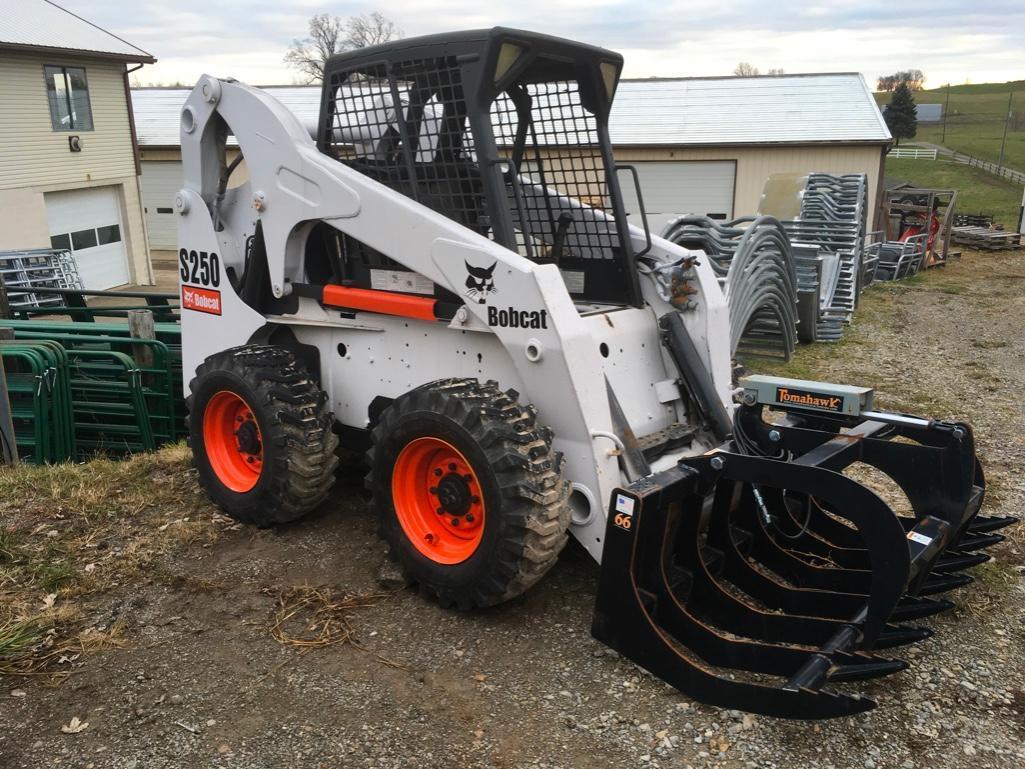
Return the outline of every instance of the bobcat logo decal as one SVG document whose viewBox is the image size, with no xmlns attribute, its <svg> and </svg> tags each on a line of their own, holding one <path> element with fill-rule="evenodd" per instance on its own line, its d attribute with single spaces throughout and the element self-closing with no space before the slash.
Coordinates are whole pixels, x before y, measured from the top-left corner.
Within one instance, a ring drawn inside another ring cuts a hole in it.
<svg viewBox="0 0 1025 769">
<path fill-rule="evenodd" d="M 487 295 L 497 292 L 493 278 L 493 273 L 497 265 L 497 261 L 487 268 L 475 267 L 464 261 L 468 274 L 465 282 L 466 290 L 465 295 L 475 300 L 480 304 L 486 304 Z"/>
</svg>

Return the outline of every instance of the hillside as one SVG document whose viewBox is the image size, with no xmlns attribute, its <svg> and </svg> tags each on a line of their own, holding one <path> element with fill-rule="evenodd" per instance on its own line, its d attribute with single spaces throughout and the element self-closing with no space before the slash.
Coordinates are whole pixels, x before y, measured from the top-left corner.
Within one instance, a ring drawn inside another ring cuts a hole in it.
<svg viewBox="0 0 1025 769">
<path fill-rule="evenodd" d="M 1008 129 L 1004 165 L 1025 171 L 1025 79 L 1003 83 L 988 83 L 951 86 L 948 95 L 945 87 L 915 92 L 916 103 L 932 103 L 947 104 L 947 123 L 944 137 L 942 124 L 919 124 L 915 140 L 940 144 L 954 150 L 995 162 L 999 159 L 1009 94 L 1012 100 L 1011 111 L 1022 114 L 1017 123 L 1013 123 Z M 890 93 L 875 93 L 877 103 L 882 107 L 889 101 Z"/>
</svg>

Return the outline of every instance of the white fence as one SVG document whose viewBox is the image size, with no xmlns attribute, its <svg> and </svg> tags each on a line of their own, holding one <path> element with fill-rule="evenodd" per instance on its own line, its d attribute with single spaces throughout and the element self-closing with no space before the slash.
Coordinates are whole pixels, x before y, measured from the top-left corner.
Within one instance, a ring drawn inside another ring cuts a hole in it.
<svg viewBox="0 0 1025 769">
<path fill-rule="evenodd" d="M 1003 166 L 968 155 L 954 152 L 950 157 L 953 161 L 981 169 L 987 172 L 1001 177 L 1016 184 L 1021 184 L 1025 185 L 1025 173 L 1020 171 Z"/>
<path fill-rule="evenodd" d="M 928 148 L 896 147 L 889 152 L 888 157 L 902 159 L 917 159 L 936 160 L 939 152 L 934 148 Z"/>
</svg>

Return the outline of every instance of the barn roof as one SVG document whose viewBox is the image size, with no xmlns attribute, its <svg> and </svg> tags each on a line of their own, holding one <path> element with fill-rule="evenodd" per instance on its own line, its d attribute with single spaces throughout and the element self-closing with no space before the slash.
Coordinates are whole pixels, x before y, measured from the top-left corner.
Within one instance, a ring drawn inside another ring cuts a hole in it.
<svg viewBox="0 0 1025 769">
<path fill-rule="evenodd" d="M 797 145 L 823 143 L 886 144 L 892 139 L 870 90 L 859 72 L 781 76 L 623 80 L 619 85 L 610 118 L 610 135 L 614 146 L 658 146 Z M 140 146 L 145 147 L 175 147 L 179 145 L 179 112 L 190 90 L 183 88 L 141 88 L 131 91 Z M 284 104 L 307 126 L 316 126 L 320 104 L 320 86 L 271 86 L 264 89 Z"/>
</svg>

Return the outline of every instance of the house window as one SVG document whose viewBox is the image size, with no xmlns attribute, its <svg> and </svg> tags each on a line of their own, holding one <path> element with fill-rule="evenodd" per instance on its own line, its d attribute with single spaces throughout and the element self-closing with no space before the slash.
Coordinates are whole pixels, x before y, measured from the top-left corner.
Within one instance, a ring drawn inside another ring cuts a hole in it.
<svg viewBox="0 0 1025 769">
<path fill-rule="evenodd" d="M 96 230 L 91 228 L 70 233 L 73 250 L 77 251 L 95 247 L 97 246 L 97 235 Z"/>
<path fill-rule="evenodd" d="M 122 238 L 119 224 L 103 226 L 50 236 L 52 249 L 77 251 L 120 242 Z"/>
<path fill-rule="evenodd" d="M 71 240 L 69 232 L 64 234 L 54 235 L 50 237 L 52 249 L 65 250 L 71 251 Z"/>
<path fill-rule="evenodd" d="M 70 131 L 93 131 L 93 122 L 85 69 L 78 67 L 44 66 L 47 94 L 53 130 Z"/>
</svg>

